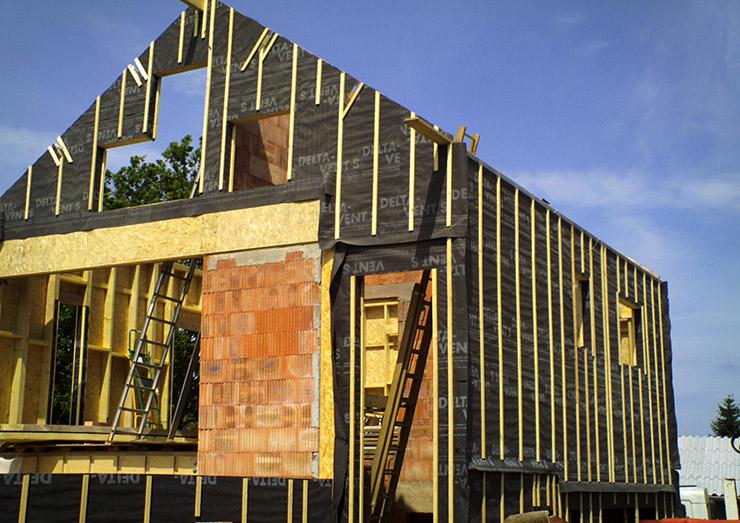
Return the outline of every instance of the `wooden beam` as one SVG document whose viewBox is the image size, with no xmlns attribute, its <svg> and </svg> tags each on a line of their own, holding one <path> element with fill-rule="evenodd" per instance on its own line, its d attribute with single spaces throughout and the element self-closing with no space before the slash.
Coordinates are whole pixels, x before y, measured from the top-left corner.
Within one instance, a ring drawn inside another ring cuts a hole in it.
<svg viewBox="0 0 740 523">
<path fill-rule="evenodd" d="M 433 142 L 439 145 L 447 145 L 453 142 L 453 137 L 447 133 L 436 128 L 427 122 L 417 116 L 404 119 L 406 125 L 418 132 Z"/>
<path fill-rule="evenodd" d="M 112 382 L 113 343 L 117 279 L 118 269 L 114 267 L 110 269 L 104 306 L 103 317 L 103 345 L 109 348 L 106 360 L 101 387 L 101 392 L 98 413 L 98 418 L 100 422 L 107 423 L 110 421 L 110 402 Z"/>
<path fill-rule="evenodd" d="M 182 2 L 188 6 L 198 10 L 202 12 L 205 8 L 205 1 L 207 0 L 181 0 Z"/>
</svg>

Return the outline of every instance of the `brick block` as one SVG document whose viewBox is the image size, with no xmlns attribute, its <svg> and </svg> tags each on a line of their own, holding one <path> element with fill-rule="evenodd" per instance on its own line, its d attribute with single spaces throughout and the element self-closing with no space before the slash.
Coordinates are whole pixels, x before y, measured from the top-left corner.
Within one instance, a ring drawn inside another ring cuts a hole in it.
<svg viewBox="0 0 740 523">
<path fill-rule="evenodd" d="M 285 453 L 282 462 L 281 473 L 282 477 L 299 478 L 307 478 L 311 476 L 311 465 L 312 457 L 310 453 L 302 453 L 295 452 L 291 453 Z"/>
<path fill-rule="evenodd" d="M 289 262 L 297 260 L 303 259 L 303 252 L 301 251 L 295 251 L 286 254 L 286 262 Z"/>
<path fill-rule="evenodd" d="M 255 475 L 261 477 L 290 477 L 281 474 L 283 460 L 280 454 L 274 453 L 259 452 L 255 454 L 254 461 L 254 467 Z"/>
</svg>

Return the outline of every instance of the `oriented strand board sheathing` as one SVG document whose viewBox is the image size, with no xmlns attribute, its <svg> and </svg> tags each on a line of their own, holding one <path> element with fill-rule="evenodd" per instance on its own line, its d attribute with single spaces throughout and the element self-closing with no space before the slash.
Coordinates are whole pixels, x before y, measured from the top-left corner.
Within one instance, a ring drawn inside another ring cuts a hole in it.
<svg viewBox="0 0 740 523">
<path fill-rule="evenodd" d="M 218 475 L 238 474 L 248 476 L 297 477 L 308 478 L 318 476 L 319 432 L 319 341 L 321 260 L 318 245 L 309 245 L 245 252 L 207 257 L 203 286 L 203 302 L 200 406 L 199 473 Z"/>
<path fill-rule="evenodd" d="M 170 259 L 181 259 L 209 254 L 317 241 L 319 201 L 277 204 L 140 224 L 24 239 L 4 241 L 0 254 L 0 278 L 66 271 L 81 268 L 95 268 Z"/>
</svg>

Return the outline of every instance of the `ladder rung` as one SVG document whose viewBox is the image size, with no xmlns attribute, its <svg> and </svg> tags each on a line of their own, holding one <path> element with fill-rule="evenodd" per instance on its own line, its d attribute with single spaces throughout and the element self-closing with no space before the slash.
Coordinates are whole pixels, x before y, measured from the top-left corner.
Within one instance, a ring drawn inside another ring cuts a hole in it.
<svg viewBox="0 0 740 523">
<path fill-rule="evenodd" d="M 174 277 L 175 278 L 183 281 L 187 281 L 188 280 L 187 276 L 182 276 L 174 273 L 166 272 L 161 273 L 170 277 Z"/>
<path fill-rule="evenodd" d="M 146 342 L 146 343 L 158 346 L 164 347 L 168 347 L 169 345 L 170 344 L 159 342 L 158 342 L 147 339 Z"/>
<path fill-rule="evenodd" d="M 127 407 L 121 407 L 121 409 L 119 410 L 125 411 L 143 414 L 147 412 L 149 412 L 148 411 L 144 409 L 140 409 Z"/>
<path fill-rule="evenodd" d="M 148 386 L 144 385 L 140 385 L 135 383 L 133 384 L 129 384 L 129 387 L 139 390 L 154 392 L 158 389 Z"/>
<path fill-rule="evenodd" d="M 154 297 L 165 300 L 177 303 L 181 302 L 180 298 L 172 297 L 167 295 L 156 293 L 158 294 L 154 294 Z"/>
<path fill-rule="evenodd" d="M 160 369 L 163 367 L 155 364 L 151 364 L 142 362 L 134 362 L 135 367 L 144 367 L 150 369 Z"/>
<path fill-rule="evenodd" d="M 153 316 L 149 316 L 150 320 L 156 321 L 162 323 L 172 325 L 176 325 L 176 322 L 171 321 L 160 318 Z"/>
</svg>

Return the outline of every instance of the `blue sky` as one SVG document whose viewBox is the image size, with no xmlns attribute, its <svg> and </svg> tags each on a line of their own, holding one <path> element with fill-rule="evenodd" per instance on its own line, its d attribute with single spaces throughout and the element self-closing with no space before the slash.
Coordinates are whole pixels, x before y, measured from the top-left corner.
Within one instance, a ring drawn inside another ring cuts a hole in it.
<svg viewBox="0 0 740 523">
<path fill-rule="evenodd" d="M 382 1 L 364 3 L 284 0 L 256 2 L 232 0 L 232 6 L 377 89 L 428 120 L 453 133 L 460 124 L 481 135 L 478 156 L 547 201 L 608 244 L 641 262 L 669 282 L 677 414 L 681 434 L 707 435 L 719 401 L 730 393 L 740 398 L 740 22 L 740 2 L 498 2 Z M 127 0 L 123 2 L 27 0 L 4 5 L 5 28 L 0 34 L 0 68 L 4 73 L 0 102 L 0 191 L 4 192 L 122 71 L 184 8 L 178 0 Z M 202 72 L 165 79 L 159 142 L 134 149 L 121 148 L 110 162 L 122 164 L 131 152 L 148 153 L 149 159 L 186 133 L 201 135 L 205 77 Z"/>
</svg>

